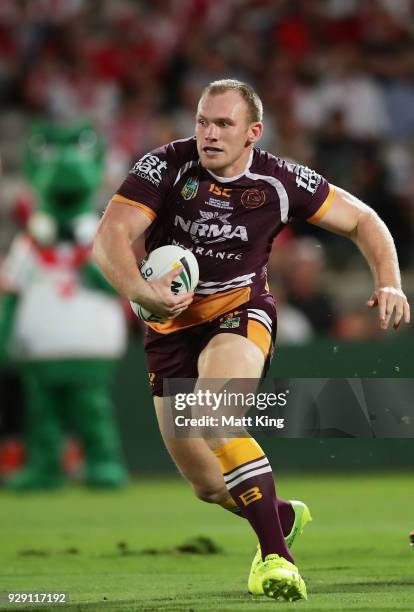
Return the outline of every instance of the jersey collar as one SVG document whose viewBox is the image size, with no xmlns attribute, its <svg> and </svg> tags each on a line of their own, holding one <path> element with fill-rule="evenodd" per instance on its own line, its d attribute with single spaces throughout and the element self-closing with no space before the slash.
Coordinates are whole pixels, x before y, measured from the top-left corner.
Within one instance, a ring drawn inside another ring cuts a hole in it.
<svg viewBox="0 0 414 612">
<path fill-rule="evenodd" d="M 229 183 L 235 181 L 239 179 L 248 172 L 252 163 L 254 153 L 254 149 L 252 148 L 247 164 L 243 172 L 235 176 L 229 177 L 222 177 L 215 174 L 211 171 L 207 169 L 206 169 L 209 174 L 214 177 L 215 180 L 222 183 Z"/>
</svg>

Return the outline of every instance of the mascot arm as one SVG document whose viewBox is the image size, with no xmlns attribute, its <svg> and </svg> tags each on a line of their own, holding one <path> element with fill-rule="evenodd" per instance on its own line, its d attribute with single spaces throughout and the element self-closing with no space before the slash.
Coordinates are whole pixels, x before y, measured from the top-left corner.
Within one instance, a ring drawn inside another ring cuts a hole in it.
<svg viewBox="0 0 414 612">
<path fill-rule="evenodd" d="M 7 356 L 7 349 L 13 329 L 15 316 L 19 300 L 19 295 L 15 293 L 5 293 L 0 296 L 0 364 L 6 360 Z"/>
<path fill-rule="evenodd" d="M 14 238 L 9 251 L 0 269 L 0 362 L 4 361 L 7 357 L 8 345 L 12 335 L 15 317 L 21 294 L 23 293 L 32 274 L 34 263 L 31 243 L 26 234 L 19 234 Z"/>
</svg>

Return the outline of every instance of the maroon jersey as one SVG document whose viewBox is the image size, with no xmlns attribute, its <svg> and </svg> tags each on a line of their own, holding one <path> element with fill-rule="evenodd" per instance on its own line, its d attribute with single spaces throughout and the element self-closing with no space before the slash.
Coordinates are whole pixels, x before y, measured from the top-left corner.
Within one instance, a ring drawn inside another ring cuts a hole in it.
<svg viewBox="0 0 414 612">
<path fill-rule="evenodd" d="M 332 200 L 333 190 L 324 178 L 309 168 L 282 160 L 258 148 L 253 148 L 245 171 L 240 175 L 228 178 L 220 177 L 200 165 L 195 138 L 173 142 L 157 149 L 138 160 L 114 197 L 114 201 L 137 207 L 153 221 L 146 233 L 147 252 L 165 244 L 175 244 L 191 250 L 197 258 L 200 270 L 200 279 L 192 305 L 180 317 L 164 323 L 150 324 L 156 331 L 167 333 L 209 320 L 251 299 L 267 290 L 266 267 L 273 239 L 291 219 L 315 220 L 324 214 Z"/>
</svg>

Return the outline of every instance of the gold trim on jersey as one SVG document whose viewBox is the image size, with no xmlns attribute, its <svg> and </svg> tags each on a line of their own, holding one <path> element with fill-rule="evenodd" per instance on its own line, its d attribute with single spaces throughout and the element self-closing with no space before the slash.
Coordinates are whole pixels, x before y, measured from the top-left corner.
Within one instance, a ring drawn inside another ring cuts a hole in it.
<svg viewBox="0 0 414 612">
<path fill-rule="evenodd" d="M 263 353 L 266 359 L 267 358 L 270 350 L 271 344 L 271 335 L 264 325 L 258 321 L 252 320 L 248 320 L 247 329 L 247 338 L 253 342 Z"/>
<path fill-rule="evenodd" d="M 336 191 L 334 185 L 329 185 L 329 192 L 325 200 L 320 207 L 312 216 L 307 219 L 307 222 L 311 223 L 315 223 L 319 221 L 325 214 L 331 206 L 333 201 L 333 197 Z"/>
<path fill-rule="evenodd" d="M 218 294 L 214 294 L 206 297 L 196 296 L 189 308 L 185 311 L 177 318 L 160 323 L 146 323 L 155 331 L 162 334 L 167 334 L 199 324 L 215 318 L 226 312 L 235 308 L 250 300 L 251 289 L 247 287 L 238 288 Z"/>
<path fill-rule="evenodd" d="M 127 198 L 119 194 L 115 194 L 112 198 L 113 201 L 131 206 L 132 206 L 140 210 L 144 214 L 152 221 L 156 220 L 157 215 L 151 208 L 144 204 Z"/>
</svg>

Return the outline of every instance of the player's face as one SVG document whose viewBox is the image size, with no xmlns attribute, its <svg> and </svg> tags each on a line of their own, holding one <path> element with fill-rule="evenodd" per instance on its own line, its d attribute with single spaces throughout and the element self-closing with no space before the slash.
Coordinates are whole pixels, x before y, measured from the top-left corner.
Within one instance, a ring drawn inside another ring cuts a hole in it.
<svg viewBox="0 0 414 612">
<path fill-rule="evenodd" d="M 261 136 L 263 128 L 261 122 L 249 123 L 247 105 L 238 91 L 229 91 L 221 94 L 207 95 L 200 99 L 197 111 L 195 132 L 197 141 L 197 148 L 202 166 L 223 177 L 230 177 L 242 173 L 245 168 L 252 146 Z"/>
</svg>

